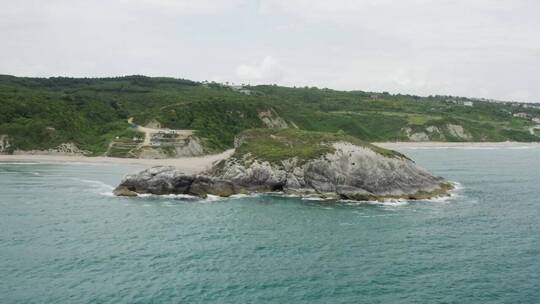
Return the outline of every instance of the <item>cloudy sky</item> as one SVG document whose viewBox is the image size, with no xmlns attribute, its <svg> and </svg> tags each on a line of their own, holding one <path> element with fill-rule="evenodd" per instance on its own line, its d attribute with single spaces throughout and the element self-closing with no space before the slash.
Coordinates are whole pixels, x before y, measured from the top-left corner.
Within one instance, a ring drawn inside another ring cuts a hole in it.
<svg viewBox="0 0 540 304">
<path fill-rule="evenodd" d="M 424 95 L 443 94 L 525 101 L 540 101 L 540 0 L 247 0 L 103 0 L 87 1 L 65 0 L 0 0 L 0 73 L 22 76 L 109 76 L 139 74 L 241 83 L 274 83 L 291 86 L 315 86 L 339 89 L 355 89 Z"/>
</svg>

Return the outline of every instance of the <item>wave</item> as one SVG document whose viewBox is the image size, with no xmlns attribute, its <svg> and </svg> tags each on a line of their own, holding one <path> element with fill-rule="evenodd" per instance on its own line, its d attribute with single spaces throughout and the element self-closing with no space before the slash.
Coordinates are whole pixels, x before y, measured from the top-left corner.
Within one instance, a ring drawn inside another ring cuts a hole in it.
<svg viewBox="0 0 540 304">
<path fill-rule="evenodd" d="M 301 200 L 312 201 L 325 201 L 328 199 L 321 198 L 323 197 L 313 196 L 301 196 L 300 195 Z M 298 197 L 299 197 L 299 196 L 295 196 Z"/>
<path fill-rule="evenodd" d="M 109 192 L 99 193 L 105 196 L 115 197 L 121 199 L 149 200 L 170 200 L 188 202 L 192 202 L 205 203 L 221 201 L 227 199 L 226 197 L 222 197 L 213 195 L 209 195 L 205 198 L 201 198 L 197 196 L 186 194 L 174 194 L 160 195 L 147 193 L 139 194 L 135 197 L 117 197 L 111 191 Z M 248 195 L 241 195 L 243 196 L 238 195 L 233 197 L 234 196 L 228 197 L 231 198 L 235 198 L 248 197 Z"/>
<path fill-rule="evenodd" d="M 296 199 L 299 199 L 303 201 L 324 202 L 332 201 L 331 199 L 327 199 L 316 196 L 303 196 L 295 194 L 288 194 L 281 192 L 270 192 L 268 193 L 235 194 L 229 197 L 222 197 L 213 195 L 209 195 L 203 199 L 196 196 L 185 194 L 170 194 L 166 195 L 146 194 L 140 194 L 136 197 L 129 197 L 129 199 L 173 200 L 205 203 L 230 200 L 231 199 L 255 198 L 263 196 L 271 196 Z M 420 200 L 394 199 L 387 199 L 379 201 L 365 201 L 343 200 L 336 200 L 337 205 L 357 206 L 366 205 L 370 205 L 390 207 L 400 207 L 409 205 L 412 202 L 429 202 L 440 203 L 447 202 L 460 196 L 461 192 L 464 188 L 462 184 L 458 182 L 451 182 L 454 187 L 450 192 L 448 196 L 443 196 Z M 84 180 L 90 183 L 100 184 L 109 187 L 112 191 L 113 187 L 98 181 Z M 107 196 L 114 196 L 111 190 L 100 194 Z M 330 209 L 335 206 L 327 206 Z"/>
<path fill-rule="evenodd" d="M 8 161 L 6 162 L 0 162 L 0 165 L 29 165 L 44 164 L 48 164 L 50 163 L 38 162 L 14 162 Z M 50 164 L 52 164 L 51 162 Z"/>
<path fill-rule="evenodd" d="M 95 180 L 89 180 L 85 179 L 73 178 L 74 179 L 82 182 L 85 183 L 94 185 L 106 188 L 111 189 L 111 190 L 115 188 L 114 187 L 101 181 Z"/>
<path fill-rule="evenodd" d="M 99 195 L 105 196 L 108 197 L 116 197 L 113 193 L 113 191 L 114 187 L 104 182 L 97 180 L 93 180 L 77 178 L 72 178 L 70 179 L 90 186 L 92 190 L 94 190 L 99 193 Z"/>
<path fill-rule="evenodd" d="M 63 161 L 41 161 L 37 160 L 35 161 L 0 161 L 0 165 L 74 165 L 97 166 L 128 166 L 131 164 L 109 163 L 90 162 L 70 161 L 65 162 Z"/>
<path fill-rule="evenodd" d="M 409 205 L 410 201 L 409 200 L 401 199 L 386 199 L 388 200 L 374 201 L 362 201 L 344 200 L 340 200 L 337 202 L 350 206 L 372 205 L 380 206 L 397 207 L 405 206 Z"/>
</svg>

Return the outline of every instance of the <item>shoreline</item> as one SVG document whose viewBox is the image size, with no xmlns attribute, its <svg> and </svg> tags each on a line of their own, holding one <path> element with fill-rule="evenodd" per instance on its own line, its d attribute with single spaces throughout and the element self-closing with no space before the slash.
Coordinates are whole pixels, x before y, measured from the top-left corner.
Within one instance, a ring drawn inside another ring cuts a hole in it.
<svg viewBox="0 0 540 304">
<path fill-rule="evenodd" d="M 146 168 L 156 166 L 172 166 L 180 168 L 187 173 L 198 173 L 209 168 L 214 162 L 228 158 L 234 153 L 234 149 L 229 149 L 219 154 L 216 154 L 194 157 L 155 159 L 116 158 L 112 157 L 98 156 L 93 157 L 76 155 L 23 154 L 8 155 L 0 154 L 0 163 L 20 162 L 53 163 L 80 163 L 99 164 L 134 165 Z M 384 148 L 396 150 L 403 149 L 498 149 L 540 148 L 540 143 L 530 142 L 375 142 L 371 144 Z"/>
<path fill-rule="evenodd" d="M 181 169 L 186 173 L 191 174 L 195 174 L 210 168 L 214 162 L 230 157 L 233 153 L 235 149 L 229 149 L 219 154 L 215 154 L 196 157 L 175 158 L 161 159 L 146 159 L 124 158 L 105 157 L 101 156 L 92 157 L 73 155 L 50 155 L 28 154 L 6 155 L 0 155 L 0 163 L 34 162 L 37 163 L 77 163 L 100 164 L 104 165 L 108 164 L 121 165 L 134 165 L 146 168 L 157 166 L 173 166 Z"/>
<path fill-rule="evenodd" d="M 418 149 L 468 149 L 466 148 L 472 149 L 476 148 L 480 149 L 484 148 L 493 148 L 491 149 L 500 148 L 515 148 L 540 147 L 540 142 L 512 142 L 509 141 L 505 142 L 375 142 L 371 144 L 384 148 L 389 149 L 408 149 L 406 148 Z"/>
</svg>

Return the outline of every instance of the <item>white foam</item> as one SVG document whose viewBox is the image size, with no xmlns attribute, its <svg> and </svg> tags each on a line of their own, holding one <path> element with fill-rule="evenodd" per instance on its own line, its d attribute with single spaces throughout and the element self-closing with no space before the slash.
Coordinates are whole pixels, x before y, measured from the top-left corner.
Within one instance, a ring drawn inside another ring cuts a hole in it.
<svg viewBox="0 0 540 304">
<path fill-rule="evenodd" d="M 114 187 L 103 182 L 98 180 L 91 180 L 76 178 L 72 178 L 72 180 L 74 180 L 91 185 L 93 185 L 97 187 L 106 189 L 110 190 L 114 189 Z"/>
<path fill-rule="evenodd" d="M 302 200 L 313 201 L 323 201 L 326 199 L 316 196 L 305 196 L 301 198 Z"/>
<path fill-rule="evenodd" d="M 387 200 L 377 201 L 366 201 L 344 200 L 340 200 L 339 202 L 343 203 L 350 206 L 371 205 L 390 206 L 395 207 L 400 206 L 404 206 L 409 204 L 409 201 L 401 199 L 385 199 Z"/>
<path fill-rule="evenodd" d="M 515 150 L 519 150 L 530 149 L 539 148 L 535 146 L 519 146 L 517 147 L 510 147 L 507 149 Z"/>
<path fill-rule="evenodd" d="M 289 198 L 299 198 L 305 201 L 327 201 L 333 199 L 327 199 L 312 195 L 310 196 L 303 196 L 296 194 L 288 194 L 281 192 L 269 192 L 267 193 L 260 193 L 238 194 L 232 195 L 229 197 L 222 197 L 213 195 L 209 195 L 204 199 L 196 196 L 185 194 L 170 194 L 166 195 L 144 194 L 138 194 L 136 198 L 140 198 L 169 199 L 185 201 L 196 201 L 202 203 L 207 203 L 227 200 L 229 199 L 252 198 L 263 196 L 273 196 Z M 344 200 L 338 200 L 339 203 L 345 204 L 350 206 L 371 205 L 390 207 L 400 207 L 409 205 L 412 202 L 426 202 L 445 203 L 460 196 L 461 192 L 464 188 L 462 184 L 458 182 L 450 182 L 455 188 L 449 192 L 449 195 L 420 200 L 394 199 L 387 199 L 380 201 L 366 201 Z M 109 187 L 112 191 L 113 187 L 98 181 L 85 180 L 90 183 L 102 184 Z M 99 193 L 106 196 L 114 196 L 111 191 Z M 331 207 L 327 206 L 323 209 L 334 209 Z"/>
<path fill-rule="evenodd" d="M 114 197 L 116 196 L 112 193 L 114 192 L 102 192 L 98 194 L 109 197 Z"/>
<path fill-rule="evenodd" d="M 207 195 L 207 198 L 201 201 L 212 202 L 218 201 L 221 200 L 226 199 L 226 198 L 214 195 Z"/>
<path fill-rule="evenodd" d="M 169 194 L 167 195 L 155 195 L 156 197 L 173 199 L 174 200 L 196 200 L 201 198 L 192 195 L 184 194 Z"/>
<path fill-rule="evenodd" d="M 209 195 L 204 199 L 197 196 L 186 194 L 173 194 L 161 195 L 146 193 L 140 193 L 133 197 L 119 197 L 117 198 L 130 199 L 140 199 L 145 200 L 149 199 L 156 200 L 166 200 L 185 201 L 183 202 L 189 201 L 202 203 L 206 203 L 215 202 L 223 200 L 228 198 L 213 195 Z M 117 197 L 111 192 L 104 192 L 100 195 L 108 196 Z M 171 205 L 174 205 L 170 202 L 167 202 Z"/>
<path fill-rule="evenodd" d="M 253 194 L 233 194 L 235 195 L 231 195 L 230 198 L 241 198 L 254 197 L 257 195 Z"/>
<path fill-rule="evenodd" d="M 0 162 L 0 165 L 30 165 L 43 164 L 47 164 L 49 163 L 32 162 Z"/>
</svg>

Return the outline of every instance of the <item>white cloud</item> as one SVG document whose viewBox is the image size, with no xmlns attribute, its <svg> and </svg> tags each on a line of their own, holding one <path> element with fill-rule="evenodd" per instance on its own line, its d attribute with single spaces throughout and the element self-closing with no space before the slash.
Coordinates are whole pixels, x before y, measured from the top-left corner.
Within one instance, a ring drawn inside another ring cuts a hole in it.
<svg viewBox="0 0 540 304">
<path fill-rule="evenodd" d="M 284 72 L 282 68 L 279 64 L 277 60 L 271 56 L 266 56 L 260 63 L 251 65 L 247 64 L 242 64 L 236 67 L 236 76 L 242 81 L 246 81 L 252 83 L 256 83 L 275 82 L 281 80 Z"/>
<path fill-rule="evenodd" d="M 42 0 L 0 1 L 0 34 L 2 41 L 0 52 L 0 72 L 24 76 L 107 76 L 131 74 L 144 74 L 191 78 L 195 80 L 215 79 L 256 83 L 275 83 L 293 86 L 313 85 L 338 89 L 354 89 L 426 95 L 446 94 L 534 101 L 540 101 L 540 17 L 540 1 L 534 0 L 222 0 L 102 0 L 88 1 Z"/>
<path fill-rule="evenodd" d="M 209 0 L 131 0 L 123 0 L 128 5 L 136 5 L 141 7 L 157 9 L 169 14 L 178 14 L 185 15 L 192 14 L 199 15 L 223 13 L 223 11 L 233 9 L 246 2 L 247 1 L 241 0 L 215 1 Z"/>
</svg>

